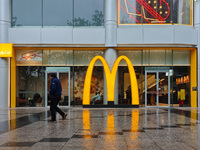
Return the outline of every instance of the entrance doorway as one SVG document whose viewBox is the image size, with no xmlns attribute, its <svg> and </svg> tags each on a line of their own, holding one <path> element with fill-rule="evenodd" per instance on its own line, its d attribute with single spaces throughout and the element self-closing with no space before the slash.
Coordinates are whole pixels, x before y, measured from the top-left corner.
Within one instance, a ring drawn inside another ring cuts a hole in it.
<svg viewBox="0 0 200 150">
<path fill-rule="evenodd" d="M 47 67 L 45 73 L 45 107 L 50 106 L 50 104 L 49 91 L 51 83 L 50 75 L 51 73 L 55 73 L 56 74 L 58 79 L 60 80 L 62 88 L 62 92 L 61 99 L 59 103 L 59 107 L 60 106 L 70 107 L 70 67 Z"/>
<path fill-rule="evenodd" d="M 170 71 L 168 70 L 145 70 L 145 107 L 170 107 Z"/>
</svg>

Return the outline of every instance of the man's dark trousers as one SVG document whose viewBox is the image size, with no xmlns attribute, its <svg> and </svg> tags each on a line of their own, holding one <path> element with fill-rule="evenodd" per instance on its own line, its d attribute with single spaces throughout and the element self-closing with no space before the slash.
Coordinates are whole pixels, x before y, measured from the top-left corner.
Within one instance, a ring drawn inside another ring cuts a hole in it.
<svg viewBox="0 0 200 150">
<path fill-rule="evenodd" d="M 60 110 L 57 106 L 61 98 L 61 95 L 57 95 L 59 96 L 54 96 L 50 98 L 51 100 L 50 108 L 52 120 L 53 121 L 57 120 L 56 119 L 56 112 L 57 112 L 62 116 L 64 116 L 65 115 L 63 111 Z"/>
</svg>

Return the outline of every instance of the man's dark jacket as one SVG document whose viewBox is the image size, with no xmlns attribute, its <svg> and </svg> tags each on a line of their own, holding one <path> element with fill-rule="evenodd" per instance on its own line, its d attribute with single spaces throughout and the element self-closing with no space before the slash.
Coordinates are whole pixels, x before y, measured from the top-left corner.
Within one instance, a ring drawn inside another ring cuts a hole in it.
<svg viewBox="0 0 200 150">
<path fill-rule="evenodd" d="M 61 84 L 58 78 L 56 77 L 52 79 L 52 81 L 49 92 L 50 96 L 60 96 L 62 93 L 62 89 Z"/>
</svg>

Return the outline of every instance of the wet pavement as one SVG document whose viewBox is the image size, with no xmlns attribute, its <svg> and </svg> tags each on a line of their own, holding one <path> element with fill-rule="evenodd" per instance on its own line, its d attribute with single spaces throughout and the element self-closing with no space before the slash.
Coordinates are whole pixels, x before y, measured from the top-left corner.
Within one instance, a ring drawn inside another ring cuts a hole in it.
<svg viewBox="0 0 200 150">
<path fill-rule="evenodd" d="M 12 109 L 0 108 L 0 150 L 3 149 L 7 150 L 12 149 L 14 150 L 19 149 L 21 150 L 26 149 L 44 150 L 48 149 L 53 150 L 63 150 L 67 149 L 72 150 L 92 150 L 107 149 L 111 150 L 120 149 L 126 150 L 139 149 L 158 150 L 162 149 L 173 150 L 175 149 L 180 150 L 196 150 L 200 149 L 200 109 L 192 108 L 158 108 L 120 109 L 121 108 L 115 109 L 107 108 L 103 109 L 95 108 L 97 109 L 70 108 L 72 109 L 62 108 L 68 114 L 66 120 L 62 120 L 61 116 L 57 115 L 57 122 L 51 122 L 50 114 L 48 108 L 20 108 Z"/>
</svg>

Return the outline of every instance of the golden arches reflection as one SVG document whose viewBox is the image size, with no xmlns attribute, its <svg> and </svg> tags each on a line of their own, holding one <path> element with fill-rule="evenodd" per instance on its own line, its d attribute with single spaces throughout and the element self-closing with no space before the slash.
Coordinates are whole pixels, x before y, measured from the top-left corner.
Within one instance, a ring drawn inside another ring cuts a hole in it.
<svg viewBox="0 0 200 150">
<path fill-rule="evenodd" d="M 137 132 L 138 131 L 139 123 L 139 110 L 138 109 L 136 110 L 132 110 L 132 132 Z M 131 137 L 129 138 L 133 139 L 137 139 L 137 134 L 131 134 Z"/>
<path fill-rule="evenodd" d="M 138 109 L 136 110 L 132 110 L 132 131 L 137 131 L 138 130 L 139 122 L 139 110 Z"/>
<path fill-rule="evenodd" d="M 197 109 L 191 109 L 191 119 L 197 120 Z"/>
<path fill-rule="evenodd" d="M 99 60 L 102 62 L 104 69 L 106 78 L 107 88 L 107 100 L 110 101 L 114 101 L 114 94 L 115 80 L 118 67 L 119 64 L 122 59 L 126 61 L 129 70 L 131 86 L 132 100 L 132 105 L 139 105 L 138 87 L 135 72 L 132 64 L 128 57 L 121 55 L 123 56 L 118 57 L 114 64 L 111 73 L 109 67 L 105 59 L 101 56 L 95 56 L 91 61 L 88 67 L 86 75 L 84 84 L 83 99 L 83 105 L 89 105 L 90 103 L 90 86 L 93 69 L 96 61 Z"/>
<path fill-rule="evenodd" d="M 90 130 L 90 110 L 83 110 L 83 129 L 86 130 Z"/>
<path fill-rule="evenodd" d="M 16 110 L 15 109 L 11 109 L 10 112 L 10 128 L 11 130 L 16 129 Z"/>
<path fill-rule="evenodd" d="M 115 128 L 115 124 L 114 115 L 114 111 L 108 111 L 107 118 L 107 131 L 109 132 L 113 131 L 114 133 Z"/>
</svg>

